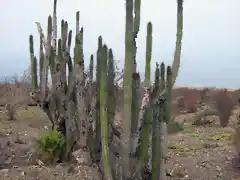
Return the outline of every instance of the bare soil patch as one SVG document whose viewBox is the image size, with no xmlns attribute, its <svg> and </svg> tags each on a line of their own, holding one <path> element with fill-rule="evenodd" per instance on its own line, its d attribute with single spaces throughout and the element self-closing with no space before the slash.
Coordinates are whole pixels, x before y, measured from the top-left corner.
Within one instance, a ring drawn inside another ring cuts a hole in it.
<svg viewBox="0 0 240 180">
<path fill-rule="evenodd" d="M 234 130 L 235 120 L 235 115 L 232 116 L 229 124 L 226 128 L 221 128 L 218 121 L 210 125 L 204 126 L 193 126 L 191 121 L 190 114 L 188 114 L 183 117 L 189 120 L 184 123 L 185 130 L 180 133 L 172 134 L 168 136 L 168 146 L 167 167 L 168 179 L 204 180 L 208 179 L 227 180 L 235 180 L 240 179 L 240 170 L 233 166 L 232 160 L 235 155 L 235 150 L 232 141 Z M 50 128 L 50 124 L 44 113 L 37 107 L 30 107 L 28 110 L 24 109 L 19 109 L 17 113 L 17 121 L 7 121 L 3 110 L 0 113 L 0 125 L 1 129 L 0 134 L 0 179 L 11 180 L 24 179 L 29 180 L 33 179 L 48 180 L 66 180 L 101 179 L 101 175 L 96 167 L 79 166 L 75 164 L 58 164 L 49 166 L 41 163 L 38 159 L 35 150 L 36 145 L 35 141 L 40 135 L 44 131 Z M 175 120 L 180 121 L 183 116 L 180 116 Z"/>
</svg>

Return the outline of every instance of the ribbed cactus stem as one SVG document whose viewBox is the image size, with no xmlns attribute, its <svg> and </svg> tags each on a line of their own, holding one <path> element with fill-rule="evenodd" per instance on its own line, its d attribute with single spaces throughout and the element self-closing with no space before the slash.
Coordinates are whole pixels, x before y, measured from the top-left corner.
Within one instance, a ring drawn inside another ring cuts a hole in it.
<svg viewBox="0 0 240 180">
<path fill-rule="evenodd" d="M 180 65 L 181 53 L 181 44 L 182 38 L 183 20 L 183 0 L 177 0 L 177 37 L 175 49 L 175 53 L 173 62 L 172 67 L 172 84 L 173 86 L 175 82 L 177 77 Z M 153 98 L 151 103 L 154 104 L 158 104 L 166 101 L 167 97 L 167 93 L 165 88 L 160 94 L 158 94 L 154 97 Z M 148 109 L 150 104 L 149 101 L 145 107 L 145 109 Z M 145 113 L 140 113 L 143 114 Z"/>
<path fill-rule="evenodd" d="M 73 63 L 70 55 L 70 51 L 72 39 L 72 30 L 70 30 L 68 34 L 68 43 L 67 41 L 68 47 L 67 46 L 68 60 L 67 62 L 68 66 L 68 71 L 71 72 L 72 72 L 73 68 Z"/>
<path fill-rule="evenodd" d="M 35 56 L 34 55 L 34 48 L 33 41 L 33 37 L 31 34 L 29 37 L 29 49 L 30 55 L 31 65 L 32 81 L 32 86 L 33 92 L 37 90 L 37 83 L 38 85 L 37 78 L 37 60 Z"/>
<path fill-rule="evenodd" d="M 94 62 L 94 58 L 93 53 L 90 57 L 89 71 L 89 80 L 91 84 L 93 80 L 93 74 Z"/>
<path fill-rule="evenodd" d="M 136 155 L 136 150 L 138 146 L 139 135 L 138 130 L 139 117 L 140 103 L 140 97 L 141 99 L 140 90 L 140 82 L 141 82 L 139 73 L 133 73 L 133 78 L 132 91 L 133 95 L 132 106 L 132 118 L 131 135 L 131 155 L 134 156 Z M 135 159 L 132 159 L 130 164 L 131 168 L 133 168 L 136 162 Z"/>
<path fill-rule="evenodd" d="M 159 179 L 160 169 L 159 165 L 160 165 L 160 144 L 160 131 L 159 133 L 160 126 L 159 122 L 158 122 L 160 114 L 158 113 L 160 113 L 158 105 L 154 105 L 153 107 L 153 111 L 152 128 L 152 173 L 151 180 L 157 180 Z M 160 87 L 160 72 L 159 65 L 157 62 L 156 66 L 155 77 L 154 91 L 159 91 Z"/>
<path fill-rule="evenodd" d="M 64 23 L 62 37 L 62 48 L 65 53 L 67 43 L 68 33 L 68 24 L 66 20 Z"/>
<path fill-rule="evenodd" d="M 131 150 L 130 144 L 131 128 L 131 115 L 132 109 L 131 111 L 132 101 L 132 85 L 133 63 L 133 42 L 132 44 L 133 38 L 133 0 L 126 0 L 126 16 L 125 37 L 125 61 L 124 68 L 123 87 L 124 95 L 123 102 L 124 100 L 123 111 L 123 133 L 122 140 L 124 144 L 124 149 L 122 152 L 122 157 L 124 157 L 124 160 L 122 165 L 123 171 L 122 170 L 123 175 L 122 179 L 127 179 L 129 178 L 131 174 L 130 159 L 129 155 Z"/>
<path fill-rule="evenodd" d="M 54 51 L 52 46 L 51 48 L 51 53 L 49 59 L 50 62 L 49 63 L 51 76 L 52 78 L 52 80 L 55 73 L 55 56 Z"/>
<path fill-rule="evenodd" d="M 68 42 L 67 43 L 69 51 L 70 52 L 71 45 L 72 41 L 72 30 L 70 30 L 68 34 Z"/>
<path fill-rule="evenodd" d="M 112 49 L 109 49 L 108 58 L 108 69 L 107 86 L 108 94 L 107 101 L 108 119 L 109 124 L 114 122 L 116 106 L 116 98 L 114 82 L 115 75 L 114 60 Z"/>
<path fill-rule="evenodd" d="M 58 39 L 58 59 L 59 63 L 57 68 L 58 72 L 60 70 L 61 72 L 61 70 L 62 66 L 61 68 L 63 61 L 63 59 L 62 52 L 63 54 L 62 49 L 62 39 Z"/>
<path fill-rule="evenodd" d="M 64 24 L 65 22 L 63 18 L 61 21 L 61 39 L 64 35 Z"/>
<path fill-rule="evenodd" d="M 173 89 L 172 80 L 172 73 L 171 68 L 169 65 L 167 68 L 167 77 L 166 84 L 167 94 L 166 109 L 166 118 L 165 120 L 167 124 L 171 121 L 172 107 L 172 87 Z"/>
<path fill-rule="evenodd" d="M 84 59 L 83 46 L 83 31 L 84 33 L 83 26 L 80 31 L 80 47 L 81 57 L 81 61 L 80 62 L 84 69 Z"/>
<path fill-rule="evenodd" d="M 177 36 L 176 34 L 177 38 L 176 40 L 175 51 L 174 58 L 172 66 L 172 84 L 174 84 L 176 80 L 178 73 L 180 65 L 181 52 L 182 42 L 183 26 L 183 0 L 177 0 Z"/>
<path fill-rule="evenodd" d="M 108 139 L 108 126 L 109 128 L 108 122 L 107 103 L 107 81 L 106 83 L 107 75 L 107 54 L 108 52 L 107 47 L 108 46 L 104 45 L 102 50 L 101 69 L 100 91 L 100 114 L 101 126 L 101 130 L 102 150 L 102 158 L 104 166 L 104 175 L 106 180 L 112 180 L 112 176 L 110 162 L 109 156 Z"/>
<path fill-rule="evenodd" d="M 80 12 L 78 10 L 76 13 L 76 34 L 78 34 L 80 29 L 79 28 L 80 24 L 79 26 L 80 16 Z"/>
<path fill-rule="evenodd" d="M 80 42 L 81 44 L 80 35 L 81 34 L 77 34 L 75 38 L 75 52 L 74 63 L 76 64 L 80 64 L 81 62 L 81 47 Z"/>
<path fill-rule="evenodd" d="M 140 23 L 140 14 L 141 0 L 135 0 L 134 3 L 134 22 L 133 37 L 133 72 L 136 73 L 136 66 L 137 68 L 136 57 L 137 50 L 136 39 L 139 31 Z"/>
<path fill-rule="evenodd" d="M 132 122 L 131 131 L 133 134 L 137 133 L 138 123 L 139 116 L 140 104 L 140 84 L 141 80 L 140 82 L 140 77 L 139 73 L 133 73 L 133 93 L 132 110 Z M 132 152 L 135 152 L 136 149 L 133 149 Z M 135 144 L 135 148 L 137 147 Z"/>
<path fill-rule="evenodd" d="M 95 138 L 93 157 L 93 161 L 101 160 L 100 159 L 100 157 L 98 153 L 101 149 L 101 142 L 100 138 L 101 134 L 100 121 L 100 88 L 101 72 L 102 54 L 102 38 L 100 35 L 98 38 L 97 61 L 96 74 L 96 104 L 95 108 L 96 113 L 95 118 L 95 124 L 93 125 L 96 129 L 95 137 L 94 140 Z"/>
<path fill-rule="evenodd" d="M 147 25 L 147 31 L 146 46 L 146 58 L 145 73 L 145 86 L 149 88 L 150 86 L 150 80 L 151 68 L 150 70 L 152 51 L 152 24 L 150 21 Z"/>
<path fill-rule="evenodd" d="M 150 124 L 151 123 L 152 111 L 150 107 L 149 109 L 145 111 L 143 118 L 143 125 L 144 123 L 143 129 L 143 133 L 141 134 L 140 141 L 141 141 L 140 148 L 140 155 L 139 160 L 136 165 L 135 171 L 138 172 L 143 166 L 147 159 L 149 138 Z M 147 26 L 147 33 L 146 42 L 147 40 L 146 47 L 146 55 L 145 74 L 145 78 L 144 82 L 145 86 L 145 96 L 148 96 L 150 99 L 150 92 L 151 86 L 150 82 L 151 68 L 151 63 L 152 45 L 152 25 L 150 21 Z"/>
<path fill-rule="evenodd" d="M 57 10 L 56 12 L 57 6 L 57 0 L 54 0 L 53 13 L 53 33 L 52 44 L 54 55 L 54 61 L 56 61 L 55 57 L 57 53 L 56 51 L 57 39 Z"/>
<path fill-rule="evenodd" d="M 158 133 L 160 137 L 159 140 L 160 141 L 156 143 L 160 145 L 158 152 L 159 153 L 158 157 L 159 161 L 156 166 L 157 166 L 157 169 L 159 169 L 159 173 L 157 177 L 158 179 L 156 180 L 164 180 L 166 179 L 165 166 L 164 159 L 166 155 L 166 139 L 165 139 L 167 135 L 166 132 L 166 111 L 166 102 L 162 105 L 158 105 L 159 110 L 158 125 Z M 164 90 L 166 85 L 165 72 L 165 64 L 163 63 L 161 63 L 160 68 L 160 90 L 162 91 Z"/>
<path fill-rule="evenodd" d="M 42 80 L 41 81 L 41 76 L 43 65 L 44 59 L 43 44 L 42 38 L 40 36 L 40 40 L 39 55 L 39 73 L 40 83 Z"/>
<path fill-rule="evenodd" d="M 138 34 L 140 25 L 140 14 L 141 4 L 141 0 L 135 0 L 134 7 L 134 16 L 135 14 L 134 19 L 134 35 L 136 36 Z"/>
<path fill-rule="evenodd" d="M 48 25 L 47 38 L 47 42 L 45 56 L 44 60 L 43 65 L 41 76 L 41 79 L 42 81 L 40 85 L 41 93 L 41 102 L 43 103 L 47 93 L 48 74 L 50 59 L 52 48 L 51 44 L 52 36 L 52 18 L 50 15 L 48 18 Z"/>
</svg>

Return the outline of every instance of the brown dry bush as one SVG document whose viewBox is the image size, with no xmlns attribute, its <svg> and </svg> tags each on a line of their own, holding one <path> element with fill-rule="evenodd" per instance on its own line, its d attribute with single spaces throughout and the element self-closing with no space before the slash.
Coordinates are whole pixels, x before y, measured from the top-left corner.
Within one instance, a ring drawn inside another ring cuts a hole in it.
<svg viewBox="0 0 240 180">
<path fill-rule="evenodd" d="M 197 108 L 196 104 L 197 106 L 200 97 L 199 95 L 199 91 L 198 89 L 184 88 L 183 87 L 179 88 L 173 89 L 173 100 L 175 105 L 174 107 L 178 109 L 177 111 L 181 113 L 181 112 L 192 113 L 196 112 Z"/>
<path fill-rule="evenodd" d="M 223 89 L 225 90 L 220 90 L 216 92 L 213 98 L 215 102 L 216 108 L 218 112 L 220 120 L 220 124 L 222 127 L 226 127 L 228 125 L 229 119 L 229 118 L 234 107 L 234 103 L 232 99 L 229 95 L 227 91 L 227 89 Z"/>
<path fill-rule="evenodd" d="M 25 72 L 21 78 L 15 75 L 10 77 L 4 77 L 4 81 L 0 86 L 0 105 L 5 107 L 5 109 L 8 120 L 15 120 L 16 118 L 16 108 L 21 107 L 27 108 L 28 105 L 31 99 L 29 95 L 30 95 L 31 90 L 31 86 L 29 82 L 29 76 L 27 72 Z"/>
</svg>

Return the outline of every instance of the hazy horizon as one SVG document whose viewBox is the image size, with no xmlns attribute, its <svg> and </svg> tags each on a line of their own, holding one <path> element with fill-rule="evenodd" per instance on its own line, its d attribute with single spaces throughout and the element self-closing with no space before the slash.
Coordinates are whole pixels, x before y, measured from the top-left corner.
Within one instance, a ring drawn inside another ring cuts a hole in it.
<svg viewBox="0 0 240 180">
<path fill-rule="evenodd" d="M 233 88 L 240 88 L 240 46 L 240 23 L 238 10 L 240 6 L 240 0 L 221 0 L 194 0 L 196 1 L 184 0 L 184 22 L 181 63 L 179 75 L 177 81 L 177 85 L 184 86 L 211 86 Z M 16 73 L 20 75 L 29 65 L 29 47 L 28 40 L 31 33 L 34 37 L 35 54 L 38 58 L 39 38 L 35 22 L 40 22 L 46 35 L 47 17 L 52 14 L 52 6 L 53 0 L 36 0 L 32 1 L 28 0 L 15 1 L 11 0 L 1 2 L 0 18 L 2 25 L 0 32 L 0 53 L 1 57 L 0 76 L 10 76 Z M 124 59 L 125 1 L 101 0 L 90 0 L 86 1 L 80 0 L 58 0 L 58 8 L 57 12 L 58 22 L 58 36 L 60 32 L 60 22 L 63 17 L 69 23 L 69 27 L 75 33 L 75 17 L 76 11 L 80 10 L 80 25 L 84 27 L 84 49 L 85 61 L 88 62 L 90 55 L 95 54 L 97 47 L 97 39 L 100 34 L 103 38 L 104 42 L 113 49 L 115 59 L 120 61 L 120 67 L 123 67 Z M 152 72 L 155 68 L 155 63 L 164 61 L 167 65 L 171 65 L 175 48 L 176 30 L 176 0 L 142 0 L 141 13 L 141 20 L 139 36 L 137 41 L 138 49 L 137 55 L 138 69 L 144 75 L 145 57 L 146 25 L 150 20 L 153 24 Z"/>
</svg>

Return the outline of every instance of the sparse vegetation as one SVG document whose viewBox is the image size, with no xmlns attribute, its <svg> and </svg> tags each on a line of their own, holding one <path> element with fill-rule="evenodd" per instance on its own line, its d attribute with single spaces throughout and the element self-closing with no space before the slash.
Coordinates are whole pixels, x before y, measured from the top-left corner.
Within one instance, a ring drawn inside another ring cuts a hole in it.
<svg viewBox="0 0 240 180">
<path fill-rule="evenodd" d="M 0 105 L 4 108 L 0 113 L 0 149 L 0 170 L 0 179 L 5 179 L 19 177 L 26 179 L 67 179 L 71 180 L 80 179 L 97 179 L 116 180 L 121 179 L 136 180 L 149 179 L 154 180 L 181 179 L 207 179 L 232 180 L 239 176 L 232 167 L 225 167 L 231 163 L 234 155 L 240 160 L 240 127 L 239 106 L 233 111 L 234 107 L 239 99 L 236 94 L 232 95 L 226 90 L 219 90 L 215 88 L 196 89 L 192 88 L 173 88 L 179 72 L 183 29 L 183 0 L 177 0 L 177 32 L 174 58 L 172 66 L 156 63 L 155 74 L 153 85 L 151 81 L 152 43 L 153 39 L 152 34 L 154 27 L 150 21 L 146 26 L 147 31 L 146 40 L 145 78 L 141 80 L 137 68 L 137 40 L 140 24 L 141 0 L 126 0 L 125 59 L 125 64 L 122 70 L 117 69 L 113 50 L 104 43 L 104 37 L 99 36 L 96 57 L 94 56 L 95 52 L 90 56 L 88 68 L 85 67 L 86 61 L 83 44 L 84 30 L 80 25 L 80 12 L 76 12 L 76 36 L 72 38 L 73 31 L 69 29 L 68 22 L 62 19 L 60 37 L 57 36 L 57 0 L 54 0 L 53 15 L 48 17 L 47 32 L 46 37 L 40 23 L 36 23 L 40 38 L 39 57 L 36 57 L 34 41 L 35 36 L 29 35 L 29 48 L 31 64 L 31 72 L 26 71 L 21 79 L 14 76 L 11 80 L 6 79 L 4 84 L 0 85 Z M 73 56 L 70 54 L 72 46 L 74 50 Z M 236 155 L 232 149 L 234 145 L 236 149 Z M 27 108 L 31 105 L 38 106 Z"/>
<path fill-rule="evenodd" d="M 63 160 L 64 154 L 66 150 L 65 148 L 66 142 L 66 140 L 62 133 L 54 130 L 55 131 L 48 131 L 43 133 L 37 141 L 38 151 L 39 158 L 45 163 L 49 163 L 56 162 L 60 160 Z"/>
</svg>

